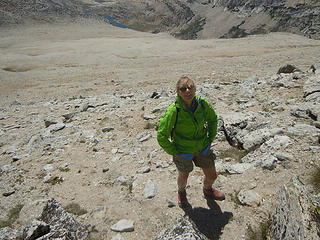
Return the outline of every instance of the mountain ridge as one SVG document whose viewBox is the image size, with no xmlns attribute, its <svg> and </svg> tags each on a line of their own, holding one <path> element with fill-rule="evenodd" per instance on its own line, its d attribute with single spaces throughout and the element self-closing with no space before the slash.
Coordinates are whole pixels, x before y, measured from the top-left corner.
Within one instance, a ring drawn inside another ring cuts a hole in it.
<svg viewBox="0 0 320 240">
<path fill-rule="evenodd" d="M 314 39 L 320 39 L 320 3 L 313 0 L 298 0 L 294 1 L 282 0 L 275 1 L 265 0 L 236 1 L 232 0 L 153 0 L 149 1 L 141 0 L 127 2 L 123 0 L 114 1 L 102 0 L 97 1 L 85 0 L 68 1 L 52 0 L 37 0 L 27 3 L 21 0 L 14 1 L 10 0 L 4 0 L 0 5 L 0 25 L 15 24 L 19 24 L 31 19 L 37 21 L 48 22 L 55 21 L 62 16 L 67 16 L 73 18 L 81 17 L 90 18 L 98 18 L 102 20 L 109 21 L 101 16 L 106 15 L 110 16 L 118 22 L 136 30 L 155 33 L 162 32 L 167 32 L 176 37 L 182 39 L 234 38 L 242 37 L 255 34 L 263 34 L 271 32 L 287 32 L 302 35 Z"/>
</svg>

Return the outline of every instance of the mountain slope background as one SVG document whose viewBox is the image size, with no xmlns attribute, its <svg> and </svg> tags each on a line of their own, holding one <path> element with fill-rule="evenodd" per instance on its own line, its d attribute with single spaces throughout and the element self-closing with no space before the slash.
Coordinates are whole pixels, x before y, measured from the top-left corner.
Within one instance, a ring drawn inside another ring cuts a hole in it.
<svg viewBox="0 0 320 240">
<path fill-rule="evenodd" d="M 247 162 L 265 159 L 273 161 L 270 169 L 263 169 L 260 163 L 243 172 L 230 174 L 227 169 L 243 164 L 240 151 L 229 145 L 221 130 L 212 147 L 217 153 L 217 168 L 220 176 L 214 186 L 226 193 L 227 199 L 215 205 L 216 211 L 210 209 L 201 194 L 203 177 L 201 170 L 196 168 L 191 175 L 187 190 L 190 202 L 194 210 L 195 221 L 208 239 L 246 239 L 249 230 L 259 231 L 260 224 L 270 220 L 270 216 L 278 200 L 278 190 L 297 174 L 308 187 L 310 174 L 319 165 L 319 129 L 313 126 L 315 120 L 309 118 L 304 104 L 308 104 L 303 92 L 305 82 L 313 78 L 319 79 L 319 75 L 309 71 L 311 64 L 319 69 L 320 47 L 319 41 L 288 33 L 274 33 L 237 39 L 178 40 L 165 33 L 153 34 L 118 28 L 100 21 L 83 20 L 76 22 L 64 22 L 53 24 L 27 24 L 0 28 L 0 136 L 1 166 L 0 175 L 1 193 L 0 216 L 1 230 L 7 225 L 20 232 L 34 220 L 39 210 L 39 202 L 54 198 L 66 209 L 73 203 L 85 210 L 74 217 L 87 227 L 92 239 L 123 239 L 142 240 L 153 239 L 164 229 L 171 226 L 186 214 L 177 206 L 169 207 L 169 201 L 175 203 L 177 198 L 176 179 L 176 169 L 169 155 L 162 151 L 157 143 L 155 126 L 168 105 L 174 101 L 176 80 L 183 75 L 189 76 L 197 82 L 197 94 L 206 98 L 212 103 L 218 115 L 225 119 L 239 117 L 235 125 L 247 123 L 250 128 L 272 126 L 283 129 L 282 137 L 288 141 L 280 144 L 273 138 L 247 155 Z M 110 229 L 122 218 L 134 221 L 134 231 L 119 234 Z M 253 205 L 239 204 L 238 197 L 240 192 L 252 191 L 257 197 Z M 289 63 L 294 64 L 302 73 L 278 75 L 278 68 Z M 144 194 L 146 186 L 151 180 L 157 190 L 154 197 L 146 198 Z M 282 153 L 281 161 L 260 154 Z M 12 217 L 12 211 L 19 209 L 18 219 Z M 316 221 L 303 217 L 313 227 Z M 311 207 L 304 212 L 311 214 Z M 303 133 L 298 131 L 303 126 Z"/>
<path fill-rule="evenodd" d="M 316 39 L 320 39 L 320 3 L 316 0 L 279 0 L 275 1 L 267 0 L 253 0 L 245 1 L 223 0 L 141 0 L 130 1 L 120 0 L 115 1 L 101 0 L 78 0 L 74 1 L 48 0 L 41 0 L 29 1 L 19 0 L 15 1 L 9 0 L 5 0 L 0 3 L 0 23 L 5 24 L 20 23 L 32 20 L 48 22 L 56 21 L 59 16 L 67 16 L 73 18 L 81 17 L 98 18 L 108 21 L 109 16 L 118 22 L 136 30 L 155 33 L 162 32 L 168 32 L 177 38 L 186 39 L 231 38 L 244 37 L 248 35 L 282 31 L 299 34 Z"/>
<path fill-rule="evenodd" d="M 90 238 L 112 240 L 120 239 L 143 240 L 155 239 L 161 231 L 172 226 L 188 213 L 206 239 L 246 239 L 250 236 L 262 236 L 274 228 L 274 240 L 302 234 L 303 239 L 314 240 L 320 236 L 319 216 L 320 202 L 319 190 L 312 185 L 312 173 L 320 166 L 320 122 L 319 96 L 320 88 L 320 41 L 305 36 L 282 32 L 254 35 L 236 39 L 217 39 L 229 33 L 232 26 L 244 27 L 242 15 L 250 6 L 241 1 L 184 1 L 102 1 L 17 0 L 1 2 L 0 53 L 0 239 L 9 240 L 2 232 L 11 230 L 13 240 L 29 227 L 34 230 L 28 234 L 37 234 L 42 223 L 35 230 L 34 221 L 41 219 L 41 203 L 53 198 L 66 210 L 78 205 L 78 210 L 70 213 L 90 234 Z M 187 189 L 192 212 L 185 212 L 177 206 L 176 169 L 169 155 L 162 151 L 156 140 L 156 125 L 168 105 L 175 101 L 175 81 L 185 74 L 197 82 L 197 94 L 211 102 L 224 125 L 230 140 L 238 141 L 240 147 L 248 147 L 248 152 L 230 145 L 221 127 L 212 147 L 217 155 L 216 165 L 219 176 L 214 186 L 225 192 L 226 200 L 210 206 L 202 196 L 203 173 L 197 168 L 192 172 Z M 124 218 L 133 222 L 134 231 L 117 233 L 112 227 Z M 125 25 L 136 25 L 146 32 L 117 28 L 108 23 L 111 18 Z M 221 18 L 219 28 L 209 28 L 209 16 L 214 9 Z M 48 222 L 52 234 L 64 234 L 67 226 L 66 222 L 60 226 Z M 301 193 L 287 183 L 292 179 L 303 184 L 308 191 Z M 297 70 L 290 73 L 277 72 L 281 67 L 291 63 Z M 151 22 L 129 22 L 129 15 L 142 20 L 148 18 Z M 239 11 L 228 10 L 226 3 L 238 6 L 242 6 Z M 191 41 L 176 38 L 208 38 Z M 42 233 L 41 239 L 50 238 L 46 233 Z M 215 32 L 220 32 L 215 38 L 208 37 Z M 153 195 L 145 194 L 151 188 Z M 315 4 L 305 0 L 303 4 Z M 234 24 L 224 28 L 232 20 Z M 276 26 L 272 20 L 268 26 Z M 278 210 L 278 217 L 273 211 Z"/>
</svg>

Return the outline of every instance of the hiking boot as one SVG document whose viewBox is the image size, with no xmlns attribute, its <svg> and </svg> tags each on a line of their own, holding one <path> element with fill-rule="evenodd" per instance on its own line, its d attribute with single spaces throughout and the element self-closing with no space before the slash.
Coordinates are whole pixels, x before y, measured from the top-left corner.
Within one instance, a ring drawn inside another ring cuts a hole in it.
<svg viewBox="0 0 320 240">
<path fill-rule="evenodd" d="M 188 201 L 186 196 L 186 192 L 185 190 L 183 191 L 178 191 L 178 204 L 180 207 L 188 203 Z"/>
<path fill-rule="evenodd" d="M 203 188 L 204 197 L 207 199 L 211 199 L 220 201 L 225 200 L 225 195 L 221 192 L 216 189 L 212 188 L 211 189 L 207 189 Z"/>
</svg>

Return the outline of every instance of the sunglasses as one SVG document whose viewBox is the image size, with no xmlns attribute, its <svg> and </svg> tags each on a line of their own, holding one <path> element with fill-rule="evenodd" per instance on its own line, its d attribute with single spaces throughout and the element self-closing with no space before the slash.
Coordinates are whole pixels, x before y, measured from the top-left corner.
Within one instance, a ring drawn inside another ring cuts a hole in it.
<svg viewBox="0 0 320 240">
<path fill-rule="evenodd" d="M 192 90 L 194 87 L 192 84 L 191 86 L 183 87 L 182 87 L 178 89 L 182 92 L 185 92 L 188 88 L 188 90 Z"/>
</svg>

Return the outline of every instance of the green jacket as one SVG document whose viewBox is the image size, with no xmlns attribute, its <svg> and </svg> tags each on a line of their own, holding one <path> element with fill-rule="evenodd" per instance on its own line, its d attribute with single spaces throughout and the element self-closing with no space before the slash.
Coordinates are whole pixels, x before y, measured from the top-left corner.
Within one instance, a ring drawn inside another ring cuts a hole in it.
<svg viewBox="0 0 320 240">
<path fill-rule="evenodd" d="M 200 153 L 207 145 L 213 141 L 217 133 L 217 127 L 218 119 L 216 114 L 210 103 L 201 97 L 202 107 L 199 101 L 199 96 L 194 96 L 198 102 L 198 106 L 194 112 L 183 107 L 183 101 L 179 95 L 176 99 L 176 103 L 172 103 L 167 109 L 165 113 L 160 119 L 157 134 L 157 139 L 160 146 L 169 154 L 175 156 L 180 152 L 185 153 Z M 177 112 L 176 108 L 180 108 L 176 125 L 171 142 L 169 139 L 176 120 Z M 205 121 L 204 114 L 208 125 L 208 135 L 204 126 Z"/>
</svg>

